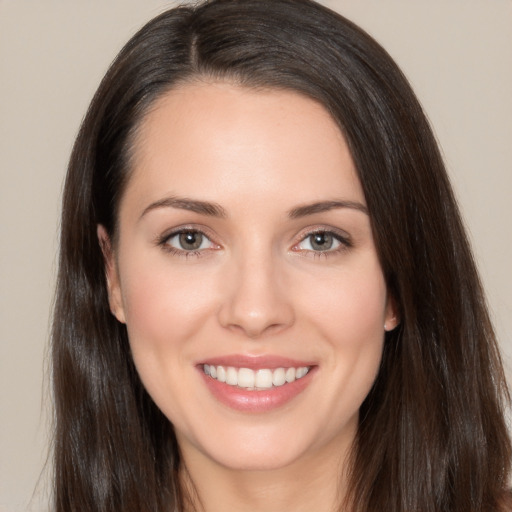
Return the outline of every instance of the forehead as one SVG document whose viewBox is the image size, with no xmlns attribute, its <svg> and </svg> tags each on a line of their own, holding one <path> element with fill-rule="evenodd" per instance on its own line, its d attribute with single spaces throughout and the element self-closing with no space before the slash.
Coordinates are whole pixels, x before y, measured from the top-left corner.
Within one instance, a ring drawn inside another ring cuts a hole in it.
<svg viewBox="0 0 512 512">
<path fill-rule="evenodd" d="M 317 102 L 298 93 L 287 90 L 256 90 L 223 83 L 191 83 L 173 89 L 156 101 L 141 123 L 134 145 L 133 170 L 127 189 L 136 187 L 138 198 L 155 201 L 154 194 L 206 195 L 220 201 L 235 194 L 266 195 L 268 200 L 282 198 L 284 192 L 297 203 L 325 199 L 332 194 L 364 202 L 363 194 L 347 144 L 337 124 L 324 107 Z"/>
</svg>

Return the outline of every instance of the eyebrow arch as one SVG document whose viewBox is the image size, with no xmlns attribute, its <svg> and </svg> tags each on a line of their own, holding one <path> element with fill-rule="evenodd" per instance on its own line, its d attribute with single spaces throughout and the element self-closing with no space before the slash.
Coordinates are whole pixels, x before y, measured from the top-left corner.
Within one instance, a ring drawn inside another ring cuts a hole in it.
<svg viewBox="0 0 512 512">
<path fill-rule="evenodd" d="M 330 201 L 324 201 L 312 203 L 294 208 L 288 212 L 288 216 L 292 219 L 295 219 L 314 214 L 328 211 L 334 209 L 343 208 L 347 208 L 359 211 L 367 215 L 369 215 L 367 207 L 360 203 L 354 201 L 332 200 Z"/>
<path fill-rule="evenodd" d="M 163 208 L 174 208 L 186 210 L 213 217 L 226 218 L 228 213 L 218 204 L 210 202 L 190 199 L 185 197 L 180 197 L 170 196 L 152 203 L 144 209 L 140 217 L 141 218 L 149 212 L 156 209 Z"/>
</svg>

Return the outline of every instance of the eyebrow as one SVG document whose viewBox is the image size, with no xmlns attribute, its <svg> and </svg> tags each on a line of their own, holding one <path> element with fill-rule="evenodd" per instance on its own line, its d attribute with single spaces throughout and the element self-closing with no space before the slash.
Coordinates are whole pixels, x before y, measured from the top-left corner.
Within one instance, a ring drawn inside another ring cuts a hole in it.
<svg viewBox="0 0 512 512">
<path fill-rule="evenodd" d="M 149 212 L 161 208 L 176 208 L 191 211 L 200 214 L 213 217 L 226 218 L 228 213 L 219 205 L 215 203 L 205 201 L 189 199 L 184 197 L 182 198 L 171 196 L 152 203 L 144 209 L 140 217 L 141 218 Z"/>
<path fill-rule="evenodd" d="M 288 215 L 291 219 L 295 219 L 318 213 L 320 213 L 339 208 L 347 208 L 362 212 L 367 215 L 369 215 L 368 208 L 361 203 L 353 201 L 337 200 L 333 200 L 329 201 L 322 201 L 296 207 L 289 211 Z"/>
<path fill-rule="evenodd" d="M 223 207 L 216 203 L 186 198 L 180 198 L 172 196 L 154 202 L 147 206 L 142 213 L 140 219 L 149 212 L 161 208 L 174 208 L 192 211 L 196 213 L 212 217 L 223 218 L 227 218 L 227 212 Z M 368 209 L 363 204 L 354 201 L 336 200 L 322 201 L 296 207 L 292 209 L 288 212 L 288 218 L 295 219 L 335 209 L 346 208 L 356 210 L 368 215 Z"/>
</svg>

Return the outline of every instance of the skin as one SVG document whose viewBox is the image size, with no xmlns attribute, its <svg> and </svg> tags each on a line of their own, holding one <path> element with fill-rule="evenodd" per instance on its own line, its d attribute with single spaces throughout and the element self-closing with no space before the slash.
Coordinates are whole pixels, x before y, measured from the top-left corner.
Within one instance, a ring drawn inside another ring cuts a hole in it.
<svg viewBox="0 0 512 512">
<path fill-rule="evenodd" d="M 381 359 L 385 329 L 393 329 L 398 322 L 393 301 L 389 298 L 373 240 L 369 216 L 365 211 L 365 198 L 346 143 L 335 122 L 321 105 L 295 92 L 273 90 L 257 91 L 226 83 L 197 82 L 181 86 L 159 99 L 145 118 L 137 136 L 132 174 L 119 207 L 119 240 L 107 252 L 107 274 L 112 312 L 127 328 L 136 368 L 151 397 L 173 424 L 187 470 L 182 479 L 194 486 L 197 509 L 209 511 L 331 510 L 344 495 L 343 482 L 347 455 L 356 434 L 359 407 L 371 388 Z M 307 387 L 283 406 L 261 413 L 239 412 L 219 402 L 206 387 L 197 362 L 227 354 L 277 355 L 314 363 Z M 202 200 L 222 207 L 223 216 L 214 216 L 182 208 L 183 203 L 171 205 L 167 198 Z M 186 252 L 172 233 L 181 228 L 194 229 L 206 234 L 199 250 Z M 305 205 L 328 201 L 348 201 L 350 205 L 294 217 L 289 212 Z M 328 251 L 311 246 L 313 231 L 334 232 L 337 237 Z M 98 227 L 101 244 L 110 244 L 104 228 Z"/>
</svg>

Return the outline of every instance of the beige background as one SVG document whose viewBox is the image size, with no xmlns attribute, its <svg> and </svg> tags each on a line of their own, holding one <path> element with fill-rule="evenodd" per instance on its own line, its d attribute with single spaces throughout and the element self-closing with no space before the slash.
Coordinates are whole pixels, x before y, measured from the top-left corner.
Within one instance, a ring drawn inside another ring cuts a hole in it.
<svg viewBox="0 0 512 512">
<path fill-rule="evenodd" d="M 44 475 L 33 495 L 48 452 L 49 400 L 46 361 L 49 325 L 57 247 L 57 224 L 62 179 L 72 142 L 95 87 L 121 45 L 147 20 L 171 3 L 154 0 L 74 0 L 0 0 L 0 339 L 0 512 L 47 511 L 47 482 Z M 333 0 L 324 2 L 360 24 L 387 48 L 409 77 L 432 122 L 444 152 L 480 266 L 510 375 L 512 352 L 512 208 L 510 202 L 512 182 L 512 0 Z"/>
</svg>

